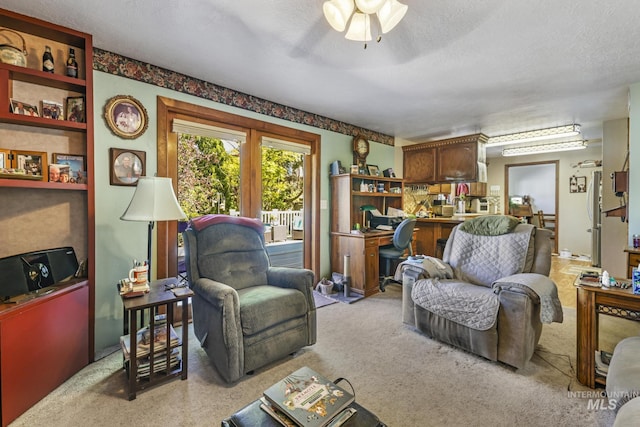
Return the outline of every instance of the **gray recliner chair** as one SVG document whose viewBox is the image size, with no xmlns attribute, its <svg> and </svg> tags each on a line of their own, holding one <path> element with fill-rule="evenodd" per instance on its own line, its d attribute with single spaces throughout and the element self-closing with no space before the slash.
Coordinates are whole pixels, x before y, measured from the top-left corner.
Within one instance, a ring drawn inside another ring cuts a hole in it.
<svg viewBox="0 0 640 427">
<path fill-rule="evenodd" d="M 551 252 L 550 232 L 527 224 L 521 224 L 514 217 L 485 215 L 465 222 L 455 227 L 448 239 L 442 260 L 428 257 L 420 264 L 403 263 L 396 272 L 397 279 L 403 278 L 403 321 L 430 337 L 495 361 L 500 361 L 517 368 L 523 368 L 532 356 L 541 334 L 543 323 L 562 322 L 563 315 L 555 283 L 549 279 Z"/>
<path fill-rule="evenodd" d="M 316 311 L 312 290 L 315 276 L 311 270 L 277 267 L 271 267 L 264 244 L 263 224 L 257 219 L 219 215 L 207 215 L 192 220 L 188 229 L 183 233 L 185 246 L 187 274 L 190 286 L 194 292 L 192 299 L 194 333 L 216 368 L 226 382 L 235 382 L 249 372 L 282 358 L 316 342 Z"/>
</svg>

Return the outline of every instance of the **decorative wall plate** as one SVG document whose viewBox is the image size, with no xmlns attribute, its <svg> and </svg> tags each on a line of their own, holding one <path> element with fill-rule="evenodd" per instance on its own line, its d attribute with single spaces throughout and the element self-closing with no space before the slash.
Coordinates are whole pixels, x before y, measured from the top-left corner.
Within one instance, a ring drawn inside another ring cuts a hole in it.
<svg viewBox="0 0 640 427">
<path fill-rule="evenodd" d="M 121 138 L 130 139 L 135 139 L 144 133 L 148 126 L 148 117 L 146 109 L 138 100 L 131 96 L 123 95 L 118 95 L 109 99 L 105 106 L 104 116 L 108 126 L 113 133 Z"/>
</svg>

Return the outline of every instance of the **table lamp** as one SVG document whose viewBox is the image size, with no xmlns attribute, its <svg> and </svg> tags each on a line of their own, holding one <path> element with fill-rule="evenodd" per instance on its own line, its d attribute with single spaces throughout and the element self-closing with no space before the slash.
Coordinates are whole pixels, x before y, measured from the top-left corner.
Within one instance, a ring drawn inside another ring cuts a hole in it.
<svg viewBox="0 0 640 427">
<path fill-rule="evenodd" d="M 362 226 L 363 230 L 365 230 L 369 228 L 367 224 L 366 223 L 366 213 L 373 210 L 377 209 L 376 206 L 370 205 L 363 205 L 360 207 L 360 211 L 362 211 L 363 218 L 362 222 Z"/>
<path fill-rule="evenodd" d="M 147 243 L 149 268 L 148 272 L 150 281 L 152 272 L 151 267 L 152 245 L 152 232 L 156 221 L 167 221 L 185 219 L 186 215 L 179 205 L 174 192 L 171 178 L 165 177 L 140 177 L 138 181 L 136 189 L 129 205 L 123 214 L 119 219 L 127 221 L 148 221 L 148 239 Z"/>
</svg>

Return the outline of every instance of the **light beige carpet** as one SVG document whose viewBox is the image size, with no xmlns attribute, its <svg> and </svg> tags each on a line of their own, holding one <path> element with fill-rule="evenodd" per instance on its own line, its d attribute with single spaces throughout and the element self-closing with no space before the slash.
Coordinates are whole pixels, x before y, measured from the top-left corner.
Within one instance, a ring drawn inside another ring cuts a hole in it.
<svg viewBox="0 0 640 427">
<path fill-rule="evenodd" d="M 318 310 L 318 343 L 299 352 L 295 356 L 261 370 L 233 385 L 224 384 L 191 334 L 189 362 L 189 380 L 176 380 L 138 394 L 137 399 L 130 402 L 125 399 L 126 381 L 121 354 L 114 353 L 84 369 L 20 417 L 13 426 L 194 426 L 218 426 L 223 418 L 260 396 L 262 391 L 287 374 L 306 364 L 330 378 L 345 377 L 356 387 L 356 400 L 375 413 L 390 426 L 604 426 L 611 425 L 614 414 L 608 410 L 599 411 L 589 410 L 587 399 L 572 397 L 568 391 L 587 390 L 575 380 L 575 310 L 566 308 L 565 323 L 544 326 L 539 348 L 527 368 L 517 371 L 504 365 L 492 362 L 429 339 L 401 323 L 401 288 L 392 285 L 385 292 L 351 304 L 332 304 Z M 602 321 L 601 341 L 606 350 L 620 337 L 639 333 L 637 325 L 614 319 Z"/>
</svg>

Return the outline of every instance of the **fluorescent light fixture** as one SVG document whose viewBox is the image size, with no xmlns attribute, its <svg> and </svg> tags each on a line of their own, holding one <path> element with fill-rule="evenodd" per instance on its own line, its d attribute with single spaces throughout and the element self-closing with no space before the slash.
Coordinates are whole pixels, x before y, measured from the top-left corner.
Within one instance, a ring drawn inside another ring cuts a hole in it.
<svg viewBox="0 0 640 427">
<path fill-rule="evenodd" d="M 587 148 L 588 144 L 586 140 L 574 140 L 572 141 L 568 141 L 545 144 L 529 146 L 512 147 L 503 149 L 501 154 L 504 156 L 513 156 L 537 154 L 555 152 L 577 150 Z"/>
<path fill-rule="evenodd" d="M 580 124 L 572 124 L 574 125 L 569 125 L 543 129 L 504 135 L 493 137 L 488 137 L 486 147 L 493 147 L 519 143 L 529 142 L 575 136 L 580 134 Z"/>
</svg>

